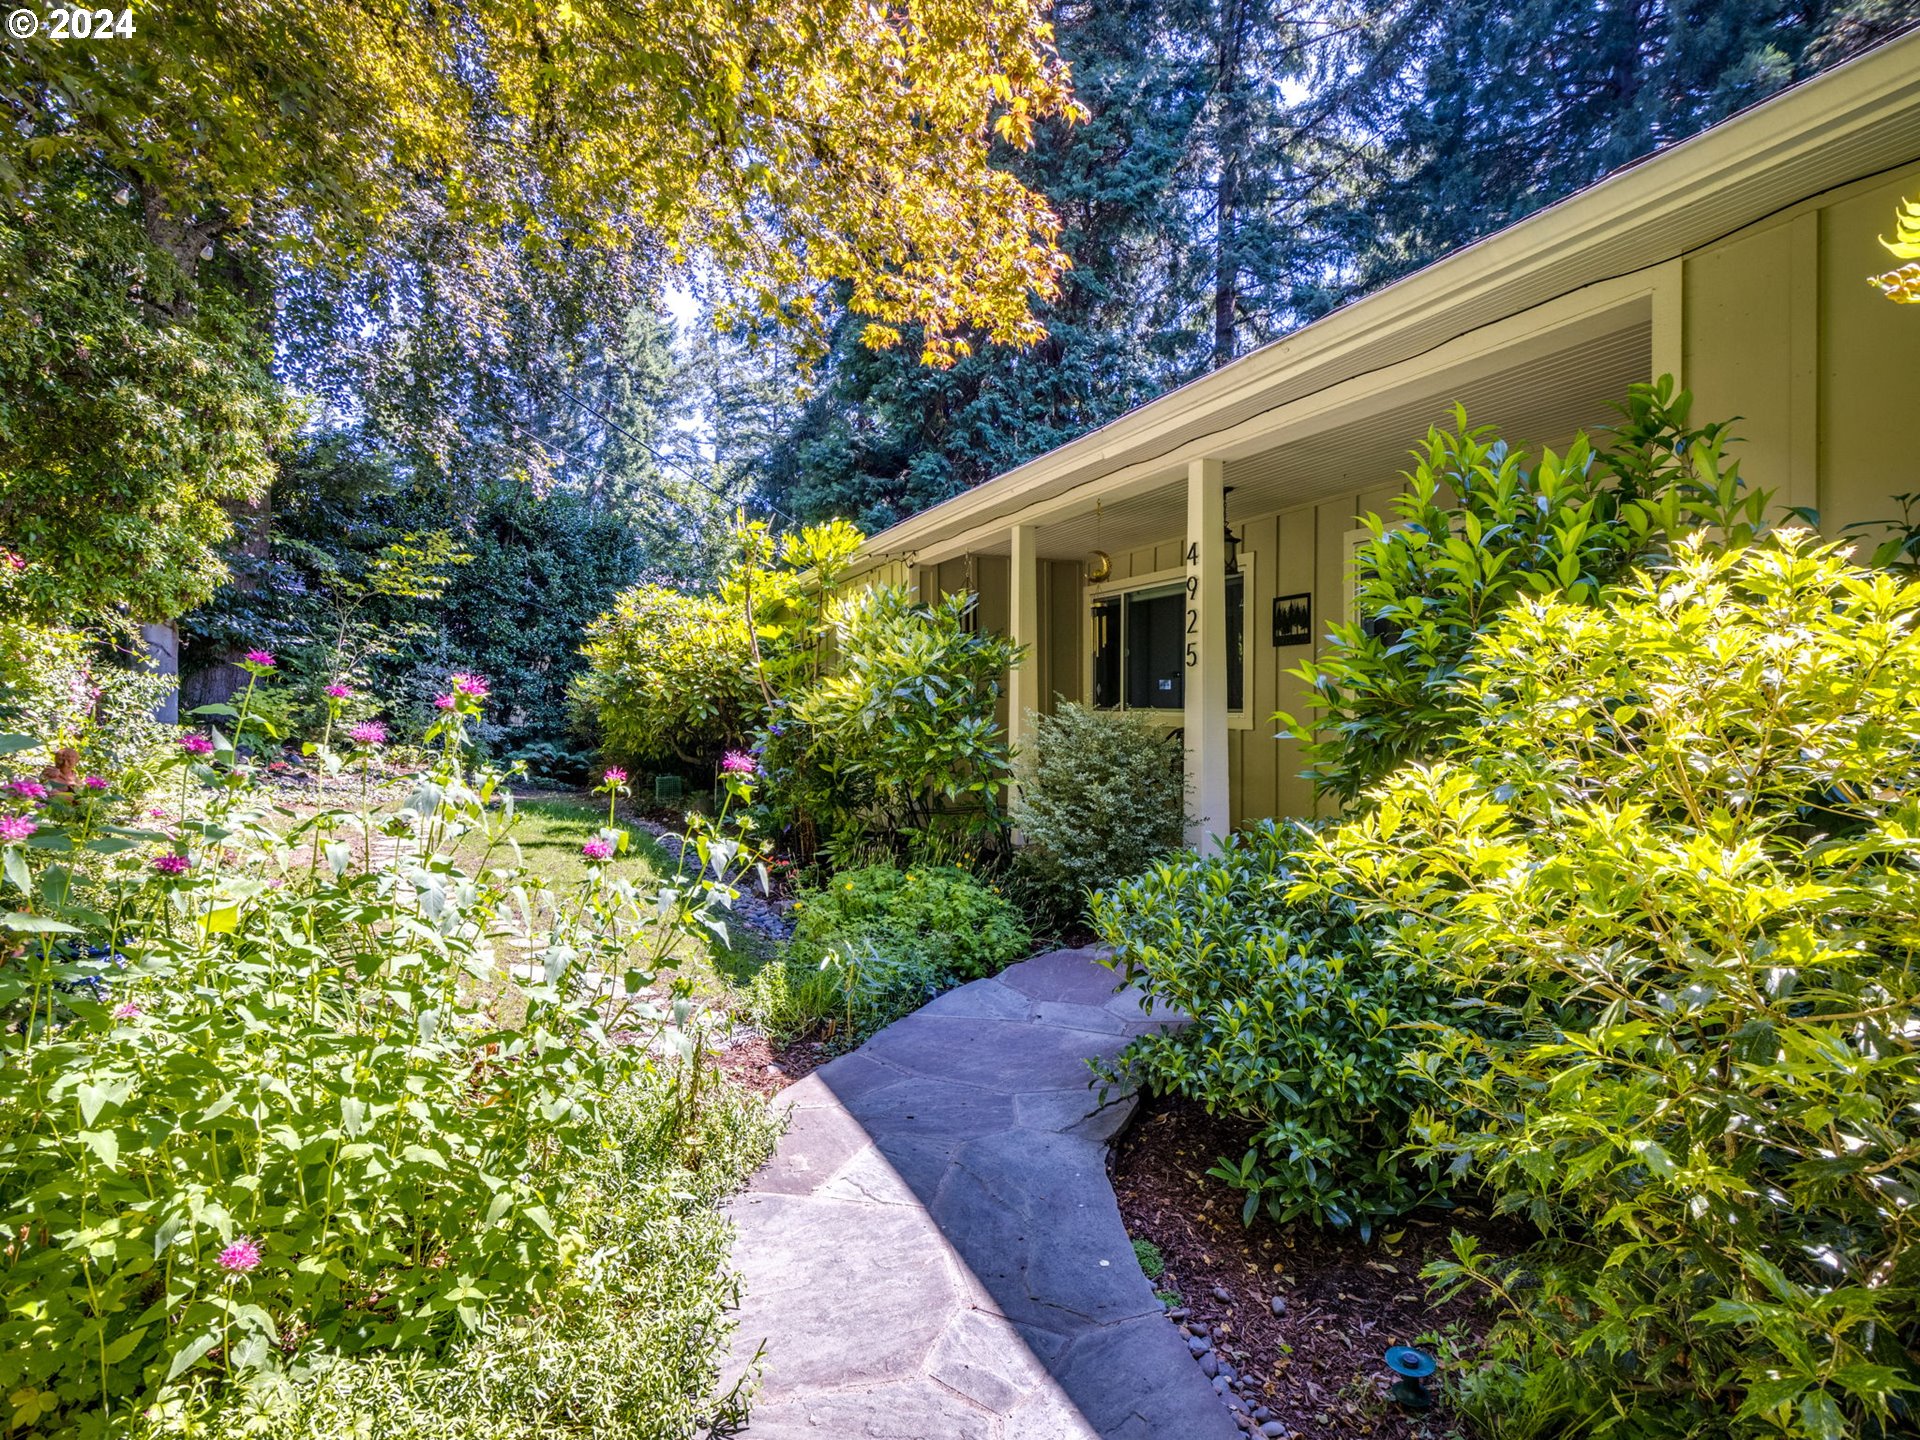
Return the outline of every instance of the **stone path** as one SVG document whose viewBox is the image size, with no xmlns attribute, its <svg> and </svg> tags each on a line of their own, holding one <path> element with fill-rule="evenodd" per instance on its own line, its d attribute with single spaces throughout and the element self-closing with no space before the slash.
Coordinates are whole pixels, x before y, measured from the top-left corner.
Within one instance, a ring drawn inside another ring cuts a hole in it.
<svg viewBox="0 0 1920 1440">
<path fill-rule="evenodd" d="M 774 1157 L 730 1208 L 738 1227 L 734 1259 L 746 1285 L 733 1356 L 736 1371 L 759 1352 L 763 1378 L 746 1435 L 755 1440 L 843 1437 L 877 1440 L 1236 1440 L 1240 1433 L 1139 1271 L 1105 1174 L 1105 1146 L 1132 1110 L 1132 1097 L 1099 1098 L 1086 1061 L 1115 1056 L 1132 1037 L 1155 1025 L 1089 951 L 1056 951 L 952 991 L 782 1093 L 792 1122 Z"/>
</svg>

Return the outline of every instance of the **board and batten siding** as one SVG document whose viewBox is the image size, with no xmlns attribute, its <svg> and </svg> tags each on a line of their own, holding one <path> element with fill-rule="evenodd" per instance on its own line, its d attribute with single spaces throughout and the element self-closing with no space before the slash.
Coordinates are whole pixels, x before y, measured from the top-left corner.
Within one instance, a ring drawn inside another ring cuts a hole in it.
<svg viewBox="0 0 1920 1440">
<path fill-rule="evenodd" d="M 1914 458 L 1920 417 L 1920 307 L 1892 304 L 1865 280 L 1896 265 L 1875 237 L 1891 232 L 1897 203 L 1920 192 L 1920 161 L 1889 174 L 1828 191 L 1686 256 L 1682 273 L 1683 382 L 1693 393 L 1696 418 L 1735 420 L 1743 476 L 1749 485 L 1774 491 L 1777 503 L 1818 509 L 1824 533 L 1837 538 L 1848 524 L 1897 518 L 1893 495 L 1920 489 Z"/>
</svg>

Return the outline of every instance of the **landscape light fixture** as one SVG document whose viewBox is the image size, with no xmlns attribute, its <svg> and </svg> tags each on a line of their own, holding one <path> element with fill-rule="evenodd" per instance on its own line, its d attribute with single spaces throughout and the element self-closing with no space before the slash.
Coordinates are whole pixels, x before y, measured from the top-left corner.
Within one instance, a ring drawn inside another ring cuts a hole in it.
<svg viewBox="0 0 1920 1440">
<path fill-rule="evenodd" d="M 1428 1352 L 1407 1346 L 1396 1346 L 1385 1351 L 1384 1362 L 1398 1377 L 1390 1389 L 1391 1398 L 1405 1409 L 1424 1411 L 1432 1408 L 1433 1398 L 1423 1382 L 1437 1371 L 1437 1362 Z"/>
</svg>

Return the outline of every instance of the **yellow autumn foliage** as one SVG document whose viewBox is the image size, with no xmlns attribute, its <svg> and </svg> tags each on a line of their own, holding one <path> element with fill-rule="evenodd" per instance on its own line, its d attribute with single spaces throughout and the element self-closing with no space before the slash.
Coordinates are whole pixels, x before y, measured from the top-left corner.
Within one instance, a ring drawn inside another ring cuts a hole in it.
<svg viewBox="0 0 1920 1440">
<path fill-rule="evenodd" d="M 917 325 L 928 362 L 950 363 L 965 331 L 1016 345 L 1040 337 L 1030 302 L 1052 296 L 1066 263 L 1048 202 L 991 163 L 994 144 L 1029 145 L 1037 120 L 1079 115 L 1040 0 L 753 0 L 473 0 L 458 6 L 406 0 L 175 0 L 135 9 L 135 35 L 82 44 L 40 37 L 12 42 L 0 71 L 0 100 L 14 120 L 0 149 L 0 199 L 30 197 L 36 172 L 73 160 L 130 180 L 140 202 L 191 237 L 197 227 L 242 228 L 268 250 L 350 267 L 358 250 L 427 193 L 456 223 L 489 225 L 556 268 L 576 262 L 583 246 L 655 267 L 707 259 L 751 311 L 817 332 L 824 290 L 842 285 L 876 344 Z M 507 166 L 513 184 L 475 183 Z"/>
</svg>

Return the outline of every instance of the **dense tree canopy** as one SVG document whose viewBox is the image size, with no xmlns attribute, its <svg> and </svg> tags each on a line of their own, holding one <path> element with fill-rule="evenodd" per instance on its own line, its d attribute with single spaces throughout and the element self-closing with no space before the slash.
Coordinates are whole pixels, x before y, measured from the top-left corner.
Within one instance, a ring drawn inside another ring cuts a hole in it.
<svg viewBox="0 0 1920 1440">
<path fill-rule="evenodd" d="M 816 392 L 759 462 L 767 492 L 801 516 L 844 513 L 876 528 L 973 485 L 1562 196 L 1630 160 L 1678 140 L 1920 18 L 1917 0 L 1101 0 L 1069 0 L 1058 9 L 1060 47 L 1091 119 L 1080 125 L 1040 124 L 1033 149 L 1008 163 L 1053 203 L 1074 266 L 1041 314 L 1050 334 L 1033 350 L 989 344 L 941 374 L 858 346 L 859 319 L 846 316 Z"/>
<path fill-rule="evenodd" d="M 266 366 L 468 509 L 493 480 L 523 476 L 539 486 L 583 466 L 574 446 L 606 357 L 629 346 L 628 322 L 674 268 L 701 259 L 724 293 L 726 312 L 822 343 L 821 293 L 834 285 L 870 344 L 890 345 L 912 326 L 919 360 L 948 364 L 979 338 L 1024 345 L 1041 333 L 1030 303 L 1053 294 L 1064 263 L 1049 205 L 995 160 L 1027 142 L 1036 123 L 1072 113 L 1067 69 L 1033 0 L 943 0 L 890 10 L 839 0 L 824 5 L 665 3 L 580 8 L 560 0 L 447 7 L 397 0 L 342 6 L 291 0 L 191 1 L 138 12 L 136 34 L 96 45 L 15 39 L 0 58 L 0 217 L 6 224 L 11 339 L 0 352 L 13 453 L 0 480 L 0 537 L 48 572 L 85 553 L 101 599 L 158 618 L 204 596 L 216 577 L 221 505 L 259 496 L 280 422 Z M 168 502 L 148 511 L 167 583 L 133 574 L 126 537 L 55 540 L 67 504 L 90 510 L 96 531 L 141 512 L 116 483 Z M 98 340 L 121 366 L 172 367 L 183 383 L 117 424 L 140 444 L 93 434 L 117 393 Z M 63 272 L 43 257 L 61 244 L 49 227 L 87 239 Z M 119 442 L 123 482 L 77 452 Z"/>
</svg>

